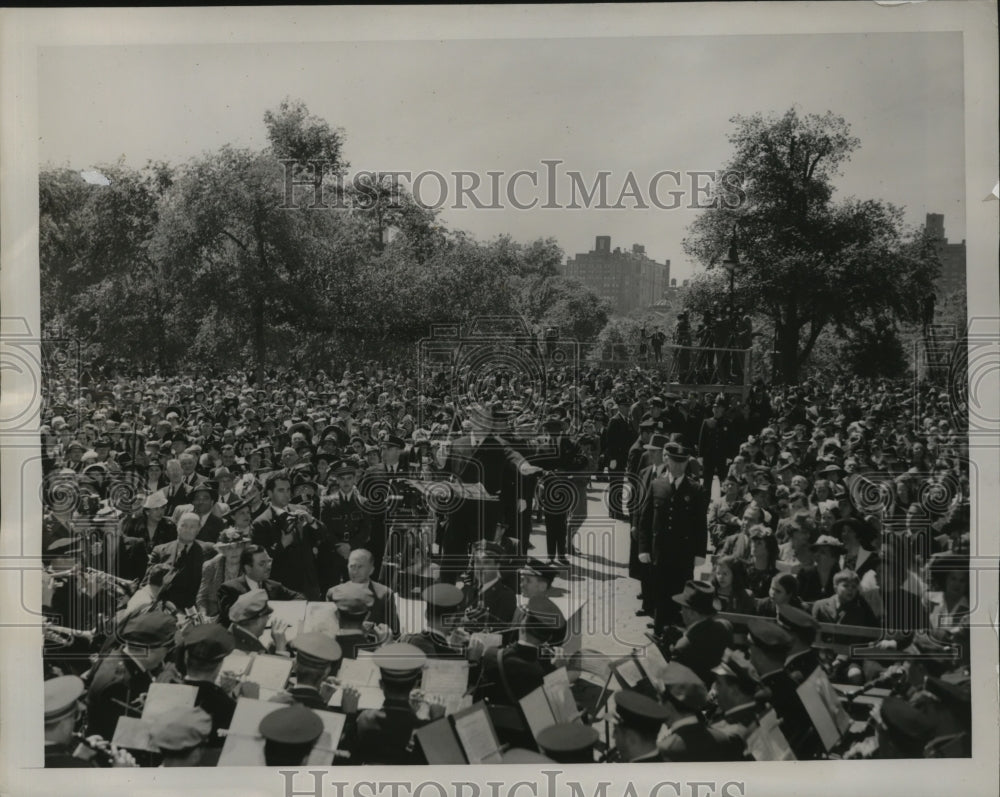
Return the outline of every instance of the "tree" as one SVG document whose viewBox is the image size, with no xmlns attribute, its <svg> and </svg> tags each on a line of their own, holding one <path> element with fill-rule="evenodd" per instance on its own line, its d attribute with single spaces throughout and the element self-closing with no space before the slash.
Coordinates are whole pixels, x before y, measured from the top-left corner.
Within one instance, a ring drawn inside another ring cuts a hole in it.
<svg viewBox="0 0 1000 797">
<path fill-rule="evenodd" d="M 745 200 L 739 203 L 719 200 L 694 221 L 684 242 L 685 252 L 713 270 L 734 243 L 739 260 L 734 295 L 737 306 L 755 308 L 773 323 L 780 373 L 786 381 L 796 382 L 822 331 L 831 324 L 839 331 L 857 331 L 881 317 L 907 322 L 918 318 L 920 300 L 930 289 L 940 268 L 926 235 L 904 236 L 901 209 L 880 201 L 851 198 L 834 203 L 834 178 L 860 142 L 851 135 L 848 122 L 833 114 L 799 116 L 794 108 L 779 117 L 737 116 L 731 120 L 737 129 L 729 138 L 735 151 L 725 170 L 742 175 Z M 699 286 L 723 305 L 727 299 L 728 279 Z"/>
</svg>

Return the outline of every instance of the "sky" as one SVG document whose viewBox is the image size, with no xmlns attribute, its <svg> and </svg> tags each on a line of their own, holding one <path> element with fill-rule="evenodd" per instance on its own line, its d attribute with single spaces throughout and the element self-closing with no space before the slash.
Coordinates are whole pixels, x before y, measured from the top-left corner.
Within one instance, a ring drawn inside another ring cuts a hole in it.
<svg viewBox="0 0 1000 797">
<path fill-rule="evenodd" d="M 944 213 L 948 239 L 965 239 L 962 39 L 960 33 L 899 33 L 357 42 L 318 44 L 48 47 L 39 49 L 40 165 L 85 169 L 120 159 L 137 168 L 150 159 L 179 163 L 229 144 L 254 148 L 267 146 L 262 114 L 287 98 L 303 100 L 311 112 L 346 131 L 345 156 L 355 170 L 472 171 L 487 181 L 486 171 L 537 171 L 543 183 L 536 191 L 522 178 L 516 194 L 521 201 L 545 197 L 543 159 L 560 159 L 558 200 L 569 199 L 567 170 L 578 171 L 587 185 L 606 170 L 612 205 L 631 171 L 648 201 L 649 180 L 660 171 L 707 171 L 722 168 L 730 155 L 734 114 L 780 114 L 795 105 L 801 114 L 833 112 L 847 119 L 861 144 L 836 181 L 837 197 L 877 198 L 905 207 L 905 223 L 918 226 L 928 211 Z M 656 261 L 671 260 L 671 277 L 687 278 L 696 266 L 684 256 L 681 243 L 697 209 L 515 209 L 504 209 L 444 208 L 441 216 L 449 228 L 465 230 L 484 240 L 505 233 L 522 242 L 552 235 L 568 255 L 593 250 L 595 235 L 611 235 L 613 247 L 641 244 Z M 421 183 L 421 195 L 431 202 L 439 196 L 435 181 Z M 674 187 L 666 177 L 659 197 Z M 489 204 L 485 186 L 476 194 Z"/>
</svg>

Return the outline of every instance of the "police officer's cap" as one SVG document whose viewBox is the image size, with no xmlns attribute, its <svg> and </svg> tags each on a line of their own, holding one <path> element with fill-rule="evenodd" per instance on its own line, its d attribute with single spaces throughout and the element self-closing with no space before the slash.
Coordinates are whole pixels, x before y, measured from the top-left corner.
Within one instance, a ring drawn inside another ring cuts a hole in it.
<svg viewBox="0 0 1000 797">
<path fill-rule="evenodd" d="M 573 762 L 592 759 L 592 749 L 598 738 L 598 733 L 593 727 L 579 723 L 558 723 L 542 730 L 535 739 L 543 752 L 558 762 Z"/>
<path fill-rule="evenodd" d="M 445 583 L 436 583 L 423 590 L 422 594 L 422 599 L 426 602 L 428 606 L 438 609 L 446 609 L 458 607 L 463 601 L 464 597 L 462 591 L 454 585 Z"/>
<path fill-rule="evenodd" d="M 293 705 L 270 713 L 261 720 L 258 730 L 265 740 L 290 745 L 302 745 L 314 743 L 321 735 L 324 727 L 322 721 L 316 713 L 302 705 Z"/>
<path fill-rule="evenodd" d="M 785 655 L 791 647 L 794 640 L 790 633 L 776 624 L 763 620 L 754 619 L 747 623 L 749 638 L 752 643 L 766 652 L 776 655 Z"/>
<path fill-rule="evenodd" d="M 340 645 L 328 636 L 322 633 L 308 633 L 297 636 L 290 644 L 299 660 L 310 664 L 323 665 L 339 661 L 343 655 Z"/>
<path fill-rule="evenodd" d="M 180 643 L 184 648 L 187 654 L 202 661 L 209 662 L 221 661 L 233 651 L 235 644 L 232 634 L 228 630 L 216 623 L 207 623 L 187 626 L 181 636 Z"/>
<path fill-rule="evenodd" d="M 168 710 L 154 720 L 150 732 L 150 743 L 157 751 L 185 751 L 196 747 L 205 742 L 212 730 L 212 718 L 203 708 L 178 706 Z"/>
<path fill-rule="evenodd" d="M 636 691 L 629 689 L 625 689 L 615 694 L 614 699 L 615 714 L 618 722 L 625 726 L 646 734 L 655 734 L 660 726 L 669 718 L 668 713 L 663 705 L 657 701 Z"/>
<path fill-rule="evenodd" d="M 928 676 L 925 681 L 925 689 L 939 699 L 945 705 L 957 714 L 967 718 L 971 715 L 971 692 L 969 682 L 953 683 L 943 678 Z"/>
<path fill-rule="evenodd" d="M 390 447 L 394 447 L 402 449 L 405 448 L 405 441 L 397 435 L 388 435 L 382 443 L 382 446 L 387 448 Z"/>
<path fill-rule="evenodd" d="M 779 605 L 777 608 L 778 624 L 795 636 L 811 641 L 819 627 L 819 622 L 808 612 L 790 605 Z"/>
<path fill-rule="evenodd" d="M 150 612 L 133 617 L 127 622 L 121 635 L 128 644 L 152 647 L 163 647 L 171 645 L 174 639 L 177 624 L 173 615 L 165 612 Z"/>
<path fill-rule="evenodd" d="M 522 748 L 513 748 L 502 753 L 502 764 L 525 764 L 548 763 L 554 763 L 552 759 L 534 751 Z"/>
<path fill-rule="evenodd" d="M 373 657 L 380 670 L 382 681 L 390 683 L 410 683 L 419 677 L 427 661 L 427 655 L 419 648 L 409 643 L 394 643 L 383 646 L 376 651 Z"/>
<path fill-rule="evenodd" d="M 708 700 L 707 688 L 701 678 L 689 668 L 677 662 L 669 662 L 663 674 L 664 693 L 676 704 L 688 710 L 697 711 L 704 707 Z"/>
<path fill-rule="evenodd" d="M 748 694 L 754 694 L 758 689 L 760 685 L 757 674 L 753 666 L 742 652 L 728 649 L 724 653 L 722 661 L 710 671 L 718 676 L 734 680 L 742 691 Z"/>
<path fill-rule="evenodd" d="M 334 463 L 330 468 L 330 472 L 337 476 L 352 474 L 357 472 L 357 466 L 351 459 L 341 459 Z"/>
<path fill-rule="evenodd" d="M 336 603 L 337 613 L 351 617 L 362 617 L 366 615 L 374 604 L 374 596 L 367 586 L 349 581 L 334 587 L 329 593 L 329 599 Z"/>
<path fill-rule="evenodd" d="M 44 719 L 46 723 L 55 722 L 75 713 L 77 704 L 85 692 L 84 682 L 76 675 L 67 675 L 50 679 L 44 682 Z"/>
<path fill-rule="evenodd" d="M 257 589 L 240 595 L 230 609 L 229 614 L 230 620 L 234 623 L 255 619 L 263 615 L 272 613 L 273 609 L 268 604 L 268 597 L 266 591 L 262 589 Z"/>
</svg>

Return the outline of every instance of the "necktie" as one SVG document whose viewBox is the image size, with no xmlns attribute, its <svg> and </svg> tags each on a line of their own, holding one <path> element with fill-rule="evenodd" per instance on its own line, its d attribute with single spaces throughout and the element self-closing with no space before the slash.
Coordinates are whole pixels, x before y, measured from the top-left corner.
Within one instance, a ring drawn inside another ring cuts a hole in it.
<svg viewBox="0 0 1000 797">
<path fill-rule="evenodd" d="M 177 558 L 175 565 L 175 569 L 180 569 L 184 566 L 189 550 L 189 546 L 184 546 L 181 550 Z"/>
</svg>

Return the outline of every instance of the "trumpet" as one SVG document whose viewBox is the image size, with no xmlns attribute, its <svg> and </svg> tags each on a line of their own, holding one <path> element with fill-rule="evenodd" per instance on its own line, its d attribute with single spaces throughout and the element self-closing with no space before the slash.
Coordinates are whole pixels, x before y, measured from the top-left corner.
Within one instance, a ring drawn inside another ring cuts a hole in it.
<svg viewBox="0 0 1000 797">
<path fill-rule="evenodd" d="M 68 646 L 72 644 L 74 639 L 80 638 L 85 640 L 88 644 L 92 643 L 96 635 L 96 630 L 84 631 L 48 623 L 43 626 L 43 632 L 48 640 L 61 646 Z"/>
</svg>

